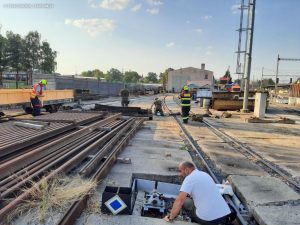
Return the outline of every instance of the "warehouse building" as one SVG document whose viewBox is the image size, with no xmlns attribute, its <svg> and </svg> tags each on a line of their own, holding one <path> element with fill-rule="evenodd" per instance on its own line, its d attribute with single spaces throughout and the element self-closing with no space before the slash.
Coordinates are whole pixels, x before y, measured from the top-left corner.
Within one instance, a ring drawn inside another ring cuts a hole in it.
<svg viewBox="0 0 300 225">
<path fill-rule="evenodd" d="M 177 92 L 181 92 L 180 91 L 184 85 L 187 85 L 195 87 L 202 89 L 208 89 L 213 90 L 214 84 L 213 72 L 205 69 L 205 64 L 201 64 L 201 69 L 192 67 L 183 68 L 176 70 L 171 71 L 168 73 L 167 90 L 171 92 L 173 91 Z"/>
</svg>

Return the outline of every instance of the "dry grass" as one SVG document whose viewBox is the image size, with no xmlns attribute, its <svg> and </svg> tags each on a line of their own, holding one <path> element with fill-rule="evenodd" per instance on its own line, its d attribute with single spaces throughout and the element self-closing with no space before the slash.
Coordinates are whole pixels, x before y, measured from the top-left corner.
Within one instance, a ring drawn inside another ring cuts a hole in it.
<svg viewBox="0 0 300 225">
<path fill-rule="evenodd" d="M 7 223 L 11 223 L 12 220 L 17 216 L 24 215 L 25 213 L 31 217 L 31 221 L 35 221 L 40 223 L 44 223 L 47 218 L 52 216 L 54 212 L 65 211 L 67 207 L 75 201 L 79 200 L 87 194 L 91 194 L 95 189 L 98 183 L 88 180 L 84 180 L 79 177 L 58 177 L 49 181 L 47 179 L 43 178 L 40 182 L 39 188 L 31 190 L 23 190 L 26 191 L 30 191 L 31 199 L 26 201 L 18 206 L 7 218 Z M 34 186 L 35 184 L 33 181 L 32 183 Z"/>
</svg>

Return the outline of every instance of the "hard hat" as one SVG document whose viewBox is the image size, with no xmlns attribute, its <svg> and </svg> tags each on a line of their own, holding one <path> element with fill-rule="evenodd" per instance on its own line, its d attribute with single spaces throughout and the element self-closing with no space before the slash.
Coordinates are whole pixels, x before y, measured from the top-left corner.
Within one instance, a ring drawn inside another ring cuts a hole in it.
<svg viewBox="0 0 300 225">
<path fill-rule="evenodd" d="M 39 83 L 42 85 L 47 85 L 47 81 L 44 79 L 42 79 Z"/>
<path fill-rule="evenodd" d="M 189 89 L 189 88 L 186 84 L 183 89 L 186 91 L 190 90 Z"/>
</svg>

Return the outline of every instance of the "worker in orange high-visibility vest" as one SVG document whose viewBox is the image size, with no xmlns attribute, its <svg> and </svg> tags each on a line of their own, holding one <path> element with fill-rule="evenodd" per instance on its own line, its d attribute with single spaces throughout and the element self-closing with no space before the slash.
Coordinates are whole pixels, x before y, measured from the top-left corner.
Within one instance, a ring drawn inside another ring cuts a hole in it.
<svg viewBox="0 0 300 225">
<path fill-rule="evenodd" d="M 191 107 L 191 101 L 192 95 L 189 91 L 189 88 L 186 84 L 183 88 L 182 92 L 181 92 L 179 97 L 181 100 L 181 106 L 183 123 L 188 123 L 190 109 Z"/>
<path fill-rule="evenodd" d="M 33 87 L 31 91 L 31 95 L 30 98 L 33 109 L 32 114 L 33 116 L 37 116 L 41 114 L 40 111 L 41 106 L 42 108 L 41 102 L 39 98 L 39 97 L 43 97 L 43 91 L 45 88 L 47 84 L 47 81 L 43 79 L 38 83 L 33 85 Z"/>
</svg>

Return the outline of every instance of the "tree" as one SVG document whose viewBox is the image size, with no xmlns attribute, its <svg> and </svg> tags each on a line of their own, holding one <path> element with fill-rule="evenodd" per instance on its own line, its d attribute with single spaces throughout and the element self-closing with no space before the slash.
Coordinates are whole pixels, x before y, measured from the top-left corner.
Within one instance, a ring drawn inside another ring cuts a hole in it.
<svg viewBox="0 0 300 225">
<path fill-rule="evenodd" d="M 137 72 L 133 71 L 126 71 L 124 75 L 124 82 L 129 83 L 137 83 L 141 78 L 141 77 Z"/>
<path fill-rule="evenodd" d="M 98 69 L 94 69 L 92 72 L 93 77 L 99 78 L 97 79 L 104 78 L 105 77 L 104 73 Z"/>
<path fill-rule="evenodd" d="M 52 50 L 52 49 L 47 41 L 43 41 L 41 46 L 40 63 L 40 69 L 45 73 L 51 73 L 55 72 L 56 66 L 57 64 L 55 60 L 57 55 L 57 52 Z"/>
<path fill-rule="evenodd" d="M 228 83 L 231 84 L 232 83 L 232 79 L 229 69 L 227 69 L 225 73 L 224 77 L 228 77 L 229 78 Z"/>
<path fill-rule="evenodd" d="M 168 74 L 169 72 L 174 70 L 173 68 L 169 68 L 164 71 L 166 72 L 160 73 L 159 78 L 159 83 L 162 83 L 163 85 L 163 90 L 166 91 L 166 87 L 168 76 Z"/>
<path fill-rule="evenodd" d="M 9 31 L 6 33 L 7 39 L 7 56 L 8 64 L 12 69 L 12 70 L 16 71 L 16 88 L 18 88 L 19 74 L 19 72 L 23 69 L 24 65 L 23 66 L 24 54 L 24 44 L 22 39 L 20 35 L 18 34 L 14 34 L 13 32 Z"/>
<path fill-rule="evenodd" d="M 90 70 L 86 71 L 83 71 L 81 74 L 81 76 L 86 77 L 93 77 L 93 72 Z"/>
<path fill-rule="evenodd" d="M 107 72 L 107 75 L 106 73 L 105 77 L 108 82 L 119 82 L 123 81 L 123 76 L 122 71 L 121 73 L 118 69 L 112 68 Z"/>
<path fill-rule="evenodd" d="M 158 83 L 157 74 L 153 72 L 149 72 L 145 78 L 145 82 L 148 83 Z"/>
<path fill-rule="evenodd" d="M 270 78 L 268 79 L 263 79 L 262 81 L 262 85 L 261 86 L 263 87 L 268 86 L 275 85 L 275 82 Z"/>
<path fill-rule="evenodd" d="M 0 33 L 0 88 L 3 84 L 3 76 L 2 76 L 4 71 L 6 70 L 7 66 L 7 55 L 6 51 L 7 45 L 7 39 L 3 36 Z"/>
<path fill-rule="evenodd" d="M 25 36 L 24 41 L 24 69 L 28 72 L 27 77 L 27 85 L 31 83 L 32 83 L 32 76 L 34 69 L 38 69 L 39 65 L 40 50 L 41 48 L 40 43 L 41 35 L 36 31 L 31 31 Z"/>
</svg>

